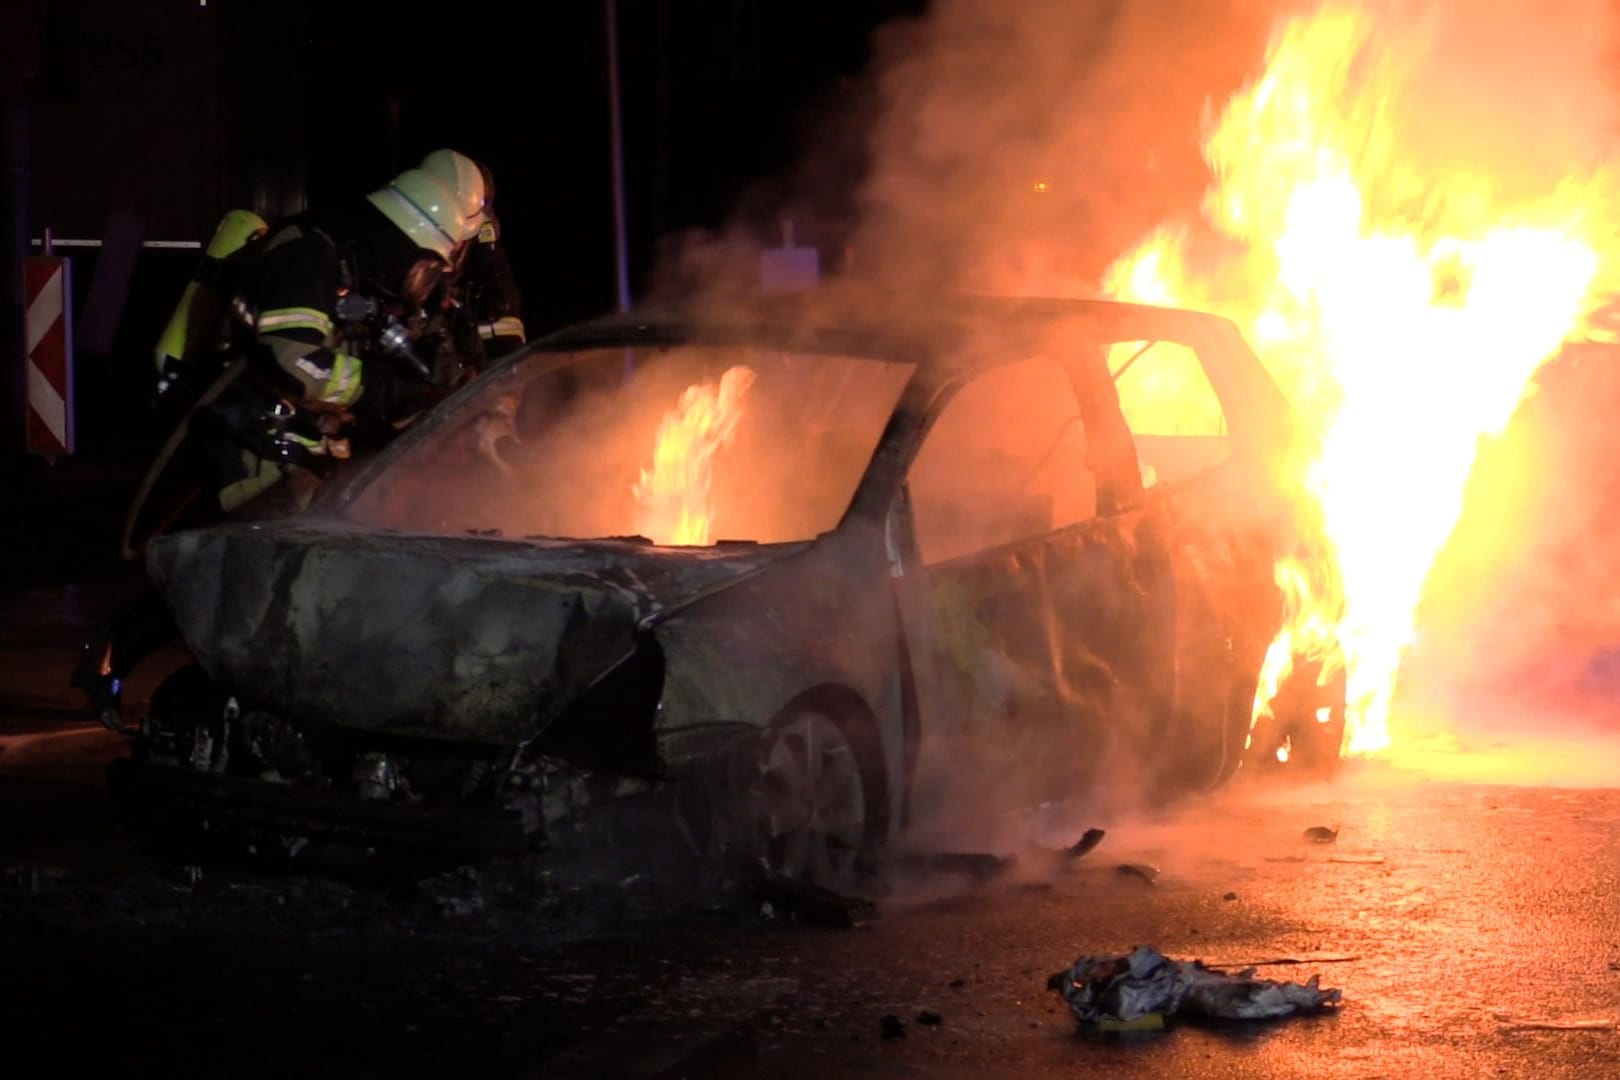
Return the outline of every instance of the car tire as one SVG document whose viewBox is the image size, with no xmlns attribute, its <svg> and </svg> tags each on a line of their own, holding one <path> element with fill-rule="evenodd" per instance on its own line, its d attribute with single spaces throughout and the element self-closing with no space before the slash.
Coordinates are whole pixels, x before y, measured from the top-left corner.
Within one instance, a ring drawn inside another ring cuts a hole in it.
<svg viewBox="0 0 1620 1080">
<path fill-rule="evenodd" d="M 1338 769 L 1346 719 L 1346 683 L 1342 668 L 1318 686 L 1321 664 L 1303 658 L 1295 660 L 1294 669 L 1277 693 L 1269 713 L 1252 726 L 1244 766 L 1264 775 L 1284 770 L 1290 775 L 1321 778 L 1332 776 Z M 1287 758 L 1279 758 L 1278 749 L 1287 745 Z"/>
<path fill-rule="evenodd" d="M 750 800 L 759 853 L 772 872 L 832 890 L 848 890 L 857 884 L 866 866 L 870 847 L 873 787 L 853 731 L 826 710 L 802 706 L 770 725 L 762 738 Z"/>
</svg>

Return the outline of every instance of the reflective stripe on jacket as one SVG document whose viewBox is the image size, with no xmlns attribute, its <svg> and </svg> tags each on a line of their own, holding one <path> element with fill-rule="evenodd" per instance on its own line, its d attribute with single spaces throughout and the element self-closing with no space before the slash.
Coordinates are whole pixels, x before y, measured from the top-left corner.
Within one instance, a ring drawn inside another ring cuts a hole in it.
<svg viewBox="0 0 1620 1080">
<path fill-rule="evenodd" d="M 266 238 L 258 291 L 257 335 L 280 370 L 300 388 L 300 404 L 340 408 L 352 406 L 361 395 L 363 367 L 359 358 L 341 350 L 336 339 L 335 307 L 339 285 L 338 250 L 328 238 L 304 225 L 288 224 Z"/>
</svg>

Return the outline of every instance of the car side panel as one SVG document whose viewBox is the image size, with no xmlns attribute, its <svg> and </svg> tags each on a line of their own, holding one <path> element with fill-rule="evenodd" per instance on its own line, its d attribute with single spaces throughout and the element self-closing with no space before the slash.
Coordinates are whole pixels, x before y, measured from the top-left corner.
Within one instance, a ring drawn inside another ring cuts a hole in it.
<svg viewBox="0 0 1620 1080">
<path fill-rule="evenodd" d="M 1091 520 L 1048 534 L 924 569 L 926 664 L 919 665 L 919 697 L 925 718 L 923 764 L 919 768 L 919 810 L 923 814 L 969 796 L 1004 809 L 1072 796 L 1088 791 L 1106 766 L 1149 751 L 1161 737 L 1167 699 L 1165 677 L 1172 659 L 1174 601 L 1160 547 L 1158 509 L 1148 507 Z"/>
<path fill-rule="evenodd" d="M 838 688 L 854 693 L 875 721 L 871 748 L 878 759 L 867 763 L 882 771 L 887 799 L 885 820 L 897 824 L 902 794 L 903 732 L 901 647 L 881 528 L 853 521 L 802 554 L 777 565 L 755 577 L 679 611 L 658 623 L 653 631 L 664 654 L 666 674 L 657 734 L 673 770 L 742 730 L 764 728 L 797 698 L 820 688 Z"/>
<path fill-rule="evenodd" d="M 1280 619 L 1279 597 L 1273 583 L 1274 542 L 1253 499 L 1254 481 L 1245 482 L 1242 465 L 1231 460 L 1178 483 L 1149 490 L 1146 503 L 1159 507 L 1166 526 L 1176 602 L 1172 717 L 1168 722 L 1175 752 L 1164 759 L 1164 781 L 1179 787 L 1200 787 L 1230 773 L 1242 755 L 1257 674 Z"/>
</svg>

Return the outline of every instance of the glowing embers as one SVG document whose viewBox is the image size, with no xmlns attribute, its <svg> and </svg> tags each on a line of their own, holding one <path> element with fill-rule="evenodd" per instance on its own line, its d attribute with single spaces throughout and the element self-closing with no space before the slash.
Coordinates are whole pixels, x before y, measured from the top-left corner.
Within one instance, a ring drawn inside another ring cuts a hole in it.
<svg viewBox="0 0 1620 1080">
<path fill-rule="evenodd" d="M 1343 752 L 1373 752 L 1389 744 L 1387 717 L 1401 659 L 1414 637 L 1414 614 L 1431 566 L 1456 525 L 1480 439 L 1504 427 L 1537 369 L 1579 325 L 1600 264 L 1590 231 L 1604 219 L 1604 185 L 1574 178 L 1536 202 L 1504 202 L 1487 179 L 1434 158 L 1430 145 L 1404 145 L 1396 123 L 1428 44 L 1419 37 L 1395 40 L 1363 8 L 1332 4 L 1281 25 L 1260 78 L 1229 100 L 1207 137 L 1204 151 L 1216 178 L 1204 202 L 1205 226 L 1228 242 L 1217 266 L 1192 260 L 1186 230 L 1159 229 L 1110 269 L 1106 286 L 1121 298 L 1215 310 L 1236 319 L 1300 414 L 1302 435 L 1281 477 L 1294 502 L 1301 549 L 1282 553 L 1274 575 L 1285 602 L 1285 624 L 1268 652 L 1253 710 L 1256 722 L 1268 717 L 1273 696 L 1302 661 L 1321 663 L 1319 686 L 1343 671 L 1347 702 Z"/>
<path fill-rule="evenodd" d="M 739 365 L 728 368 L 718 380 L 706 380 L 686 388 L 676 405 L 664 415 L 657 429 L 651 468 L 643 468 L 632 490 L 637 506 L 637 531 L 657 543 L 678 546 L 707 545 L 713 541 L 714 501 L 714 459 L 717 451 L 731 441 L 741 416 L 743 402 L 756 376 L 751 368 Z"/>
</svg>

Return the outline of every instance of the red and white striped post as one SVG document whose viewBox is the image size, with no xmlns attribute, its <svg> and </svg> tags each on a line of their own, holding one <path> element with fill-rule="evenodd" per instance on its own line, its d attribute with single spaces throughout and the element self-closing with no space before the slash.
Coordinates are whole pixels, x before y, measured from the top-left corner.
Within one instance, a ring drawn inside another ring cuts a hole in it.
<svg viewBox="0 0 1620 1080">
<path fill-rule="evenodd" d="M 27 393 L 26 442 L 28 452 L 52 458 L 74 453 L 74 416 L 71 289 L 70 263 L 67 258 L 47 255 L 24 258 L 24 287 L 26 311 Z"/>
</svg>

